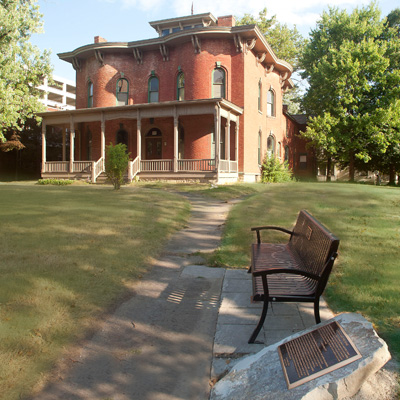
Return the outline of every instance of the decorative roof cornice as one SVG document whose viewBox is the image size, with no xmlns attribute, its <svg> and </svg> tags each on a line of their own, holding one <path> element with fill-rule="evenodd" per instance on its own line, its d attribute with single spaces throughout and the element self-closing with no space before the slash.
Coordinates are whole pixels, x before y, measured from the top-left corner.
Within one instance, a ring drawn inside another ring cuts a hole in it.
<svg viewBox="0 0 400 400">
<path fill-rule="evenodd" d="M 288 86 L 292 87 L 293 82 L 289 79 L 293 71 L 292 66 L 287 62 L 278 58 L 270 46 L 259 28 L 255 25 L 249 25 L 230 27 L 212 25 L 208 27 L 198 28 L 183 30 L 161 37 L 145 40 L 126 42 L 103 42 L 86 45 L 69 52 L 58 54 L 59 58 L 75 65 L 82 59 L 94 56 L 98 53 L 104 54 L 117 51 L 125 52 L 133 54 L 138 63 L 142 63 L 145 56 L 146 51 L 161 50 L 164 60 L 168 57 L 165 49 L 187 42 L 192 42 L 196 53 L 201 51 L 200 42 L 202 38 L 230 38 L 234 41 L 237 52 L 246 52 L 252 51 L 260 63 L 264 65 L 266 69 L 266 74 L 274 70 L 279 73 L 284 82 L 284 86 Z"/>
</svg>

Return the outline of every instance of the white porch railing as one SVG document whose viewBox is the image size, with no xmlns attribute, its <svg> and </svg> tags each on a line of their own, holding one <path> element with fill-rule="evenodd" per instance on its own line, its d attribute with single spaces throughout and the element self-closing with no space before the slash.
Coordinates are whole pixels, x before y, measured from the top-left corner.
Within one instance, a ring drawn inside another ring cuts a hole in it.
<svg viewBox="0 0 400 400">
<path fill-rule="evenodd" d="M 105 171 L 105 167 L 104 158 L 102 157 L 96 162 L 97 161 L 92 161 L 92 183 L 95 183 L 99 175 L 104 171 Z"/>
<path fill-rule="evenodd" d="M 140 171 L 151 172 L 168 172 L 173 171 L 173 160 L 141 160 L 140 163 Z"/>
<path fill-rule="evenodd" d="M 140 159 L 138 155 L 133 161 L 129 161 L 128 170 L 128 180 L 131 182 L 140 171 Z"/>
<path fill-rule="evenodd" d="M 91 179 L 93 183 L 95 182 L 98 177 L 105 169 L 104 158 L 101 158 L 97 161 L 74 161 L 72 164 L 72 171 L 71 169 L 69 161 L 52 161 L 44 163 L 44 173 L 51 173 L 55 174 L 59 173 L 76 174 L 87 174 Z"/>
<path fill-rule="evenodd" d="M 73 164 L 73 172 L 84 173 L 82 172 L 90 173 L 92 170 L 92 164 L 95 162 L 91 161 L 74 161 Z"/>
<path fill-rule="evenodd" d="M 44 171 L 45 173 L 64 172 L 68 172 L 69 170 L 69 162 L 67 161 L 54 161 L 50 162 L 45 162 L 44 165 Z"/>
<path fill-rule="evenodd" d="M 219 165 L 219 170 L 222 172 L 234 173 L 238 172 L 238 165 L 237 161 L 225 160 L 220 160 Z"/>
<path fill-rule="evenodd" d="M 230 161 L 229 172 L 233 172 L 236 173 L 238 172 L 238 162 L 236 161 Z"/>
<path fill-rule="evenodd" d="M 103 157 L 96 161 L 74 161 L 72 167 L 73 171 L 70 171 L 70 164 L 68 161 L 50 162 L 46 162 L 44 166 L 44 172 L 49 173 L 73 173 L 88 174 L 88 178 L 90 177 L 93 183 L 95 183 L 100 174 L 105 171 L 105 161 Z M 139 172 L 174 172 L 174 160 L 170 159 L 152 160 L 140 160 L 138 156 L 134 160 L 129 162 L 128 169 L 128 178 L 131 182 Z M 211 172 L 216 171 L 216 164 L 215 159 L 181 159 L 177 161 L 177 172 Z M 238 173 L 238 165 L 237 161 L 225 160 L 219 160 L 219 172 Z"/>
<path fill-rule="evenodd" d="M 183 160 L 178 160 L 178 171 L 214 171 L 215 169 L 215 160 L 213 159 L 181 159 Z"/>
</svg>

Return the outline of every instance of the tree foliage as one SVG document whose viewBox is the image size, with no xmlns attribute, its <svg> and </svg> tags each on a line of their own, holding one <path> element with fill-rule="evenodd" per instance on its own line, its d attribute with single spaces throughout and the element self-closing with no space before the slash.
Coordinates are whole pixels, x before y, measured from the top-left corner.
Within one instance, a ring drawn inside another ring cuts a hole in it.
<svg viewBox="0 0 400 400">
<path fill-rule="evenodd" d="M 129 161 L 129 155 L 127 152 L 127 146 L 121 143 L 114 146 L 110 142 L 110 146 L 106 146 L 106 153 L 105 170 L 107 177 L 111 182 L 116 190 L 120 189 L 123 182 L 124 175 L 127 170 Z"/>
<path fill-rule="evenodd" d="M 303 101 L 303 106 L 307 113 L 312 116 L 306 131 L 302 136 L 307 139 L 327 157 L 332 157 L 341 162 L 350 166 L 350 179 L 354 178 L 354 166 L 366 165 L 375 159 L 382 159 L 390 148 L 395 148 L 399 142 L 400 112 L 400 73 L 396 60 L 400 47 L 399 39 L 395 29 L 386 24 L 386 19 L 381 19 L 379 8 L 372 2 L 369 6 L 355 9 L 351 14 L 331 7 L 328 12 L 324 12 L 316 28 L 310 35 L 310 41 L 305 48 L 299 64 L 305 69 L 301 74 L 302 78 L 307 80 L 309 85 Z"/>
<path fill-rule="evenodd" d="M 41 53 L 39 49 L 30 43 L 31 34 L 42 32 L 41 15 L 35 0 L 0 0 L 0 141 L 5 142 L 4 132 L 8 130 L 21 131 L 27 118 L 35 117 L 36 113 L 43 110 L 42 105 L 38 102 L 39 92 L 36 88 L 41 82 L 43 77 L 51 75 L 49 52 Z"/>
<path fill-rule="evenodd" d="M 273 183 L 288 182 L 293 180 L 293 176 L 292 172 L 289 167 L 287 162 L 281 163 L 279 159 L 275 156 L 271 156 L 267 153 L 264 158 L 261 168 L 261 181 L 264 183 Z"/>
<path fill-rule="evenodd" d="M 290 28 L 285 24 L 281 24 L 276 20 L 276 16 L 272 16 L 271 18 L 267 18 L 267 8 L 264 8 L 259 14 L 257 18 L 249 14 L 244 14 L 243 18 L 237 18 L 236 25 L 250 25 L 254 24 L 258 26 L 267 41 L 271 46 L 277 56 L 281 59 L 286 61 L 292 65 L 294 71 L 297 71 L 299 66 L 299 57 L 306 42 L 306 40 L 298 31 L 296 27 Z"/>
</svg>

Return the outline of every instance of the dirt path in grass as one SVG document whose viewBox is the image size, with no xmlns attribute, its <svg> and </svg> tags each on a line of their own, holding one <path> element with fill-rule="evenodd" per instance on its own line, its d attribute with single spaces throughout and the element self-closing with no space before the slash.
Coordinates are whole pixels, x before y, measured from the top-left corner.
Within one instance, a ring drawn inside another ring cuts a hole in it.
<svg viewBox="0 0 400 400">
<path fill-rule="evenodd" d="M 123 304 L 103 324 L 100 330 L 71 358 L 65 361 L 66 366 L 49 386 L 36 396 L 35 400 L 71 399 L 104 400 L 137 400 L 207 399 L 209 394 L 209 384 L 213 342 L 224 270 L 193 266 L 199 263 L 199 257 L 193 256 L 196 251 L 211 252 L 219 246 L 222 228 L 231 204 L 191 195 L 192 214 L 187 228 L 174 234 L 169 241 L 162 256 L 154 262 L 150 272 L 134 287 L 135 295 Z M 196 267 L 202 269 L 202 273 L 197 273 Z"/>
</svg>

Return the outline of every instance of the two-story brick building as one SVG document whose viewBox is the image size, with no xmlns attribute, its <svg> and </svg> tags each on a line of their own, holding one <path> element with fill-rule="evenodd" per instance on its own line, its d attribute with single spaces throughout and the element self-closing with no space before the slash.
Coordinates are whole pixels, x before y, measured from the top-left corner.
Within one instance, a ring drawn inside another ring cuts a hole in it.
<svg viewBox="0 0 400 400">
<path fill-rule="evenodd" d="M 93 43 L 59 55 L 61 59 L 71 63 L 76 71 L 76 110 L 43 113 L 42 138 L 42 177 L 88 177 L 94 181 L 104 170 L 105 146 L 110 143 L 125 143 L 131 155 L 129 178 L 180 179 L 212 180 L 222 182 L 242 180 L 255 181 L 259 177 L 261 161 L 267 151 L 289 161 L 293 167 L 296 163 L 288 129 L 297 122 L 283 111 L 282 94 L 293 85 L 291 80 L 292 68 L 286 61 L 279 60 L 256 25 L 236 26 L 233 16 L 215 18 L 211 13 L 202 14 L 151 22 L 151 26 L 158 32 L 158 38 L 129 42 L 109 42 L 97 36 Z M 62 144 L 62 161 L 46 160 L 46 133 L 50 130 L 59 131 Z"/>
</svg>

